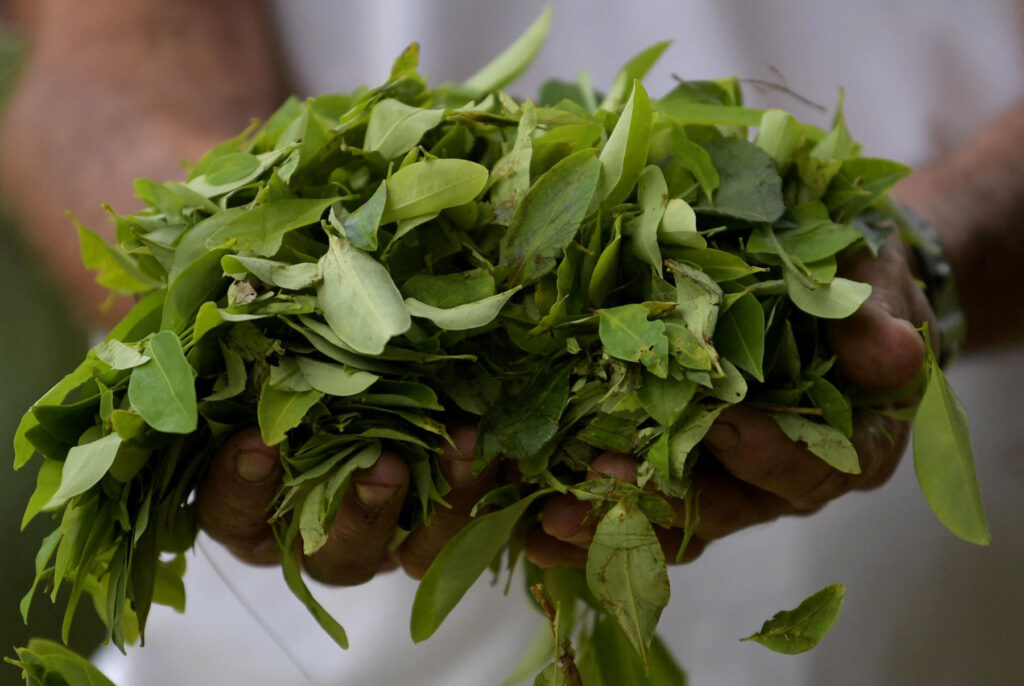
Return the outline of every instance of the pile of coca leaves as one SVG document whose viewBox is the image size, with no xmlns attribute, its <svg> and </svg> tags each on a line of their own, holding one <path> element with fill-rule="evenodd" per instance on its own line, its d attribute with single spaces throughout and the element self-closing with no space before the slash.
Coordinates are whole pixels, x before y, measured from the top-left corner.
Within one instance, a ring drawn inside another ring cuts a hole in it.
<svg viewBox="0 0 1024 686">
<path fill-rule="evenodd" d="M 651 99 L 639 81 L 668 44 L 657 44 L 628 62 L 607 94 L 595 93 L 584 75 L 577 83 L 549 82 L 538 101 L 518 102 L 501 91 L 529 62 L 546 30 L 547 14 L 511 48 L 463 85 L 430 88 L 418 73 L 416 45 L 399 57 L 387 82 L 376 89 L 287 101 L 267 122 L 217 146 L 193 166 L 185 183 L 138 180 L 134 187 L 148 208 L 131 216 L 116 215 L 116 247 L 79 225 L 84 261 L 110 289 L 140 297 L 132 312 L 24 417 L 15 440 L 18 468 L 39 452 L 38 486 L 24 519 L 46 512 L 58 523 L 37 554 L 34 592 L 70 586 L 64 636 L 84 592 L 120 647 L 141 637 L 152 602 L 184 608 L 184 556 L 197 535 L 193 493 L 219 443 L 241 427 L 257 424 L 266 443 L 279 446 L 285 477 L 270 518 L 279 539 L 287 585 L 341 646 L 346 633 L 308 592 L 293 543 L 312 553 L 323 545 L 353 470 L 370 467 L 386 447 L 406 460 L 413 480 L 394 541 L 429 521 L 449 490 L 436 461 L 450 425 L 479 425 L 475 470 L 499 460 L 515 462 L 523 483 L 501 485 L 479 502 L 476 519 L 451 542 L 422 579 L 410 624 L 416 641 L 428 638 L 481 573 L 517 565 L 525 536 L 546 494 L 568 492 L 593 503 L 597 529 L 585 571 L 527 569 L 528 582 L 552 624 L 520 670 L 544 683 L 624 683 L 646 671 L 653 683 L 678 683 L 683 676 L 654 633 L 670 595 L 666 561 L 654 529 L 672 523 L 667 496 L 687 502 L 690 534 L 699 518 L 689 474 L 704 455 L 700 440 L 723 409 L 740 402 L 763 409 L 792 438 L 840 471 L 858 473 L 858 457 L 850 441 L 854 414 L 872 415 L 880 398 L 859 393 L 837 373 L 823 331 L 828 320 L 849 317 L 870 294 L 870 286 L 837 276 L 837 256 L 866 246 L 874 250 L 905 221 L 884 194 L 910 170 L 892 161 L 860 157 L 839 110 L 830 131 L 802 123 L 784 111 L 745 108 L 735 79 L 681 83 L 657 101 Z M 924 431 L 951 437 L 917 458 L 923 490 L 938 515 L 958 536 L 987 541 L 963 411 L 931 357 L 921 375 Z M 785 653 L 809 649 L 829 629 L 842 603 L 842 586 L 830 586 L 751 637 Z M 33 684 L 73 663 L 57 644 L 36 641 L 17 661 Z M 585 477 L 590 462 L 604 450 L 640 457 L 637 485 Z"/>
</svg>

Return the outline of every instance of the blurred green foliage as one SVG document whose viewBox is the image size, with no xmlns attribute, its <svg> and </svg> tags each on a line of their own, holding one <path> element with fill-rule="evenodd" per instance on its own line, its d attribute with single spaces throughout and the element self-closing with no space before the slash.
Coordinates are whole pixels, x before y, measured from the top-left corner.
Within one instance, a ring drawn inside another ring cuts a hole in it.
<svg viewBox="0 0 1024 686">
<path fill-rule="evenodd" d="M 28 627 L 22 622 L 18 605 L 22 596 L 30 587 L 34 574 L 34 556 L 41 538 L 53 529 L 56 521 L 41 515 L 23 533 L 19 530 L 24 506 L 34 487 L 36 467 L 34 463 L 16 472 L 12 470 L 13 450 L 11 439 L 24 411 L 82 357 L 87 344 L 85 333 L 76 327 L 56 286 L 48 277 L 8 216 L 0 209 L 0 336 L 5 384 L 0 397 L 0 547 L 0 654 L 14 656 L 13 647 L 25 645 L 31 635 L 59 639 L 60 612 L 41 593 L 35 597 Z M 87 655 L 102 641 L 103 629 L 89 606 L 78 611 L 71 638 L 71 647 Z M 21 51 L 20 43 L 13 34 L 0 32 L 0 98 L 5 99 L 17 74 Z M 0 686 L 22 684 L 18 670 L 0 662 Z"/>
</svg>

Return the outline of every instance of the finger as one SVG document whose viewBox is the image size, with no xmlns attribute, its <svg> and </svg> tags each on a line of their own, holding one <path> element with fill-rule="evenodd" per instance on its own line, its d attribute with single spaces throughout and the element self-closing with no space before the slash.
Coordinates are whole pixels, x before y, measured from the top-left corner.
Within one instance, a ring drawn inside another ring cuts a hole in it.
<svg viewBox="0 0 1024 686">
<path fill-rule="evenodd" d="M 722 538 L 745 528 L 773 521 L 782 515 L 794 512 L 794 508 L 783 498 L 755 487 L 721 470 L 698 469 L 693 481 L 693 489 L 698 499 L 698 506 L 695 511 L 699 518 L 691 546 L 698 539 L 701 550 L 706 543 Z M 674 515 L 673 525 L 682 529 L 690 524 L 684 501 L 672 500 Z"/>
<path fill-rule="evenodd" d="M 586 549 L 558 539 L 547 534 L 540 528 L 534 527 L 527 534 L 524 551 L 530 560 L 542 568 L 547 568 L 559 565 L 574 568 L 582 568 L 586 566 L 587 553 Z"/>
<path fill-rule="evenodd" d="M 773 420 L 757 411 L 741 406 L 732 406 L 722 413 L 704 439 L 704 443 L 728 472 L 741 481 L 781 498 L 798 510 L 814 510 L 850 489 L 852 476 L 834 469 L 802 445 L 791 441 Z"/>
<path fill-rule="evenodd" d="M 303 565 L 312 578 L 325 583 L 339 585 L 353 585 L 363 583 L 374 576 L 386 560 L 386 547 L 397 522 L 409 487 L 410 473 L 405 461 L 391 451 L 384 451 L 372 467 L 356 471 L 342 501 L 324 546 L 314 554 L 305 557 Z"/>
<path fill-rule="evenodd" d="M 593 537 L 596 524 L 592 516 L 593 509 L 591 503 L 579 500 L 574 495 L 553 495 L 547 499 L 541 513 L 541 524 L 543 531 L 551 537 L 572 545 L 584 548 L 588 547 Z"/>
<path fill-rule="evenodd" d="M 851 487 L 860 490 L 868 490 L 876 488 L 886 482 L 894 473 L 910 439 L 911 426 L 909 422 L 901 421 L 875 413 L 872 417 L 860 416 L 855 418 L 852 441 L 860 459 L 862 474 L 851 480 Z"/>
<path fill-rule="evenodd" d="M 476 440 L 476 429 L 471 427 L 459 427 L 450 434 L 456 446 L 446 445 L 439 461 L 442 472 L 453 489 L 444 497 L 450 508 L 438 507 L 428 525 L 418 527 L 403 543 L 398 552 L 402 568 L 413 578 L 422 578 L 432 561 L 454 535 L 468 524 L 472 507 L 494 484 L 497 465 L 493 463 L 478 477 L 474 477 L 472 471 L 473 452 Z"/>
<path fill-rule="evenodd" d="M 214 457 L 197 494 L 197 514 L 200 525 L 211 537 L 224 545 L 238 557 L 252 564 L 272 564 L 279 559 L 273 532 L 267 521 L 268 512 L 280 483 L 281 468 L 277 447 L 267 447 L 262 441 L 259 430 L 253 427 L 242 430 L 227 440 Z"/>
<path fill-rule="evenodd" d="M 931 321 L 931 330 L 935 330 L 934 319 L 924 294 L 913 282 L 902 244 L 896 239 L 892 239 L 881 246 L 877 260 L 865 249 L 844 263 L 841 271 L 846 277 L 871 284 L 872 292 L 869 298 L 851 317 L 831 322 L 828 329 L 830 345 L 837 356 L 837 367 L 847 378 L 865 390 L 894 390 L 911 383 L 922 368 L 924 360 L 924 343 L 915 328 L 927 320 Z"/>
<path fill-rule="evenodd" d="M 589 502 L 582 501 L 571 495 L 554 495 L 547 499 L 541 514 L 541 522 L 543 531 L 552 537 L 578 547 L 587 548 L 592 540 L 597 522 L 593 517 L 592 506 Z M 636 478 L 637 461 L 633 457 L 619 453 L 605 452 L 594 459 L 586 477 L 588 481 L 600 478 L 614 477 L 627 482 L 635 482 Z"/>
</svg>

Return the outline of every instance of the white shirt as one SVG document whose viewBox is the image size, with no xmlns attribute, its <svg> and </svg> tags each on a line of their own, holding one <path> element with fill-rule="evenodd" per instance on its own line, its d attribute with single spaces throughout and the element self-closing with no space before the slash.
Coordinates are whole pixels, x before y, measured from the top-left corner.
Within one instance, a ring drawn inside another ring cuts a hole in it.
<svg viewBox="0 0 1024 686">
<path fill-rule="evenodd" d="M 891 482 L 876 492 L 844 497 L 812 517 L 788 519 L 737 534 L 712 545 L 696 563 L 671 570 L 673 600 L 662 617 L 660 632 L 697 685 L 1012 684 L 1024 673 L 1024 551 L 1020 531 L 1024 530 L 1024 440 L 1018 403 L 1005 402 L 1004 390 L 1024 385 L 1024 350 L 963 362 L 951 376 L 972 415 L 978 470 L 994 541 L 988 550 L 964 544 L 940 527 L 917 489 L 909 455 Z M 550 35 L 534 65 L 510 90 L 526 97 L 549 75 L 569 79 L 586 67 L 598 88 L 609 86 L 619 66 L 639 50 L 661 39 L 676 40 L 645 82 L 653 96 L 671 88 L 675 74 L 687 79 L 734 75 L 777 82 L 833 110 L 840 85 L 846 89 L 846 121 L 866 153 L 916 164 L 963 143 L 970 133 L 1021 96 L 1024 81 L 1023 16 L 1007 1 L 904 0 L 731 2 L 558 0 Z M 277 570 L 246 568 L 207 540 L 203 546 L 232 579 L 242 595 L 318 682 L 369 685 L 500 684 L 540 624 L 517 583 L 508 598 L 481 581 L 428 643 L 413 647 L 407 625 L 416 583 L 394 573 L 353 589 L 313 589 L 350 632 L 351 651 L 339 651 L 286 589 Z M 412 40 L 421 42 L 421 70 L 435 82 L 462 80 L 499 51 L 540 12 L 542 1 L 486 3 L 472 0 L 355 3 L 324 0 L 279 0 L 274 6 L 283 44 L 305 94 L 339 91 L 384 80 L 394 57 Z M 118 684 L 293 684 L 304 680 L 212 571 L 204 555 L 189 559 L 187 615 L 155 607 L 148 623 L 149 646 L 130 650 L 127 660 L 108 651 L 101 664 Z M 763 620 L 833 581 L 848 585 L 844 611 L 830 635 L 810 654 L 784 657 L 738 639 L 758 629 Z M 779 92 L 746 87 L 748 103 L 789 109 L 804 119 L 827 127 L 829 117 Z"/>
</svg>

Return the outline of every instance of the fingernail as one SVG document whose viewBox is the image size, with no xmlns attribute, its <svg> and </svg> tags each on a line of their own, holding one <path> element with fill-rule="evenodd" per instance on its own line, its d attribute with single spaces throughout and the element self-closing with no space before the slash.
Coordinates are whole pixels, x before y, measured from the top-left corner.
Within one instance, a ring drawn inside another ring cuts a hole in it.
<svg viewBox="0 0 1024 686">
<path fill-rule="evenodd" d="M 236 470 L 238 475 L 245 481 L 252 483 L 260 482 L 266 479 L 273 471 L 276 465 L 276 458 L 261 452 L 239 452 L 236 458 Z"/>
<path fill-rule="evenodd" d="M 394 496 L 398 489 L 396 486 L 391 486 L 375 484 L 355 483 L 355 489 L 357 498 L 363 506 L 369 509 L 375 509 L 380 508 L 387 504 Z"/>
<path fill-rule="evenodd" d="M 453 482 L 452 486 L 461 488 L 466 487 L 474 483 L 476 479 L 473 473 L 473 463 L 469 460 L 453 460 L 449 462 L 448 469 L 449 474 Z"/>
<path fill-rule="evenodd" d="M 725 423 L 714 423 L 705 436 L 704 441 L 708 446 L 714 450 L 724 452 L 732 450 L 738 446 L 740 438 L 738 432 L 732 425 Z"/>
</svg>

